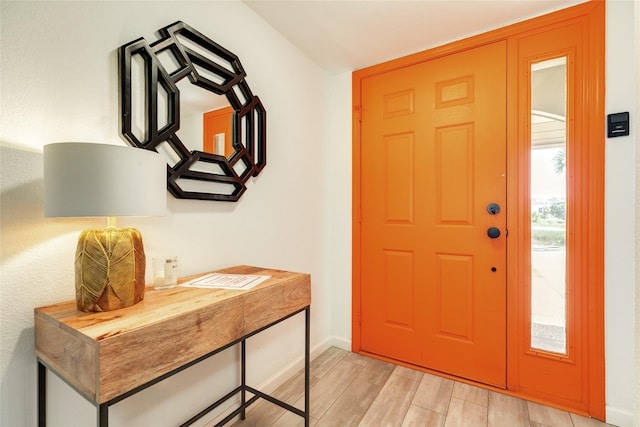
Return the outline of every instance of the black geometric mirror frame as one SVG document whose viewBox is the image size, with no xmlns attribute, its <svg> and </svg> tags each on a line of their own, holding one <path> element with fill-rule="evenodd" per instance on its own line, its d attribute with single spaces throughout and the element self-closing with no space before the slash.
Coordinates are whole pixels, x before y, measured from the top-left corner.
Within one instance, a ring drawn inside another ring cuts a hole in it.
<svg viewBox="0 0 640 427">
<path fill-rule="evenodd" d="M 162 146 L 164 151 L 168 151 L 175 162 L 168 162 L 168 189 L 177 198 L 225 201 L 237 201 L 246 190 L 246 182 L 250 177 L 258 175 L 266 165 L 266 111 L 259 98 L 252 93 L 245 79 L 246 74 L 237 56 L 225 49 L 183 22 L 179 21 L 159 30 L 160 39 L 149 45 L 142 37 L 119 48 L 121 127 L 122 136 L 133 146 L 156 151 Z M 189 79 L 190 83 L 214 94 L 225 96 L 233 110 L 231 132 L 233 153 L 228 156 L 187 149 L 177 135 L 180 125 L 180 92 L 176 84 L 185 77 Z M 132 105 L 133 87 L 144 88 L 144 117 L 137 117 Z M 210 183 L 213 190 L 189 190 L 184 188 L 195 181 L 204 184 L 195 187 L 207 187 Z M 168 71 L 160 59 L 160 55 L 168 56 L 175 65 L 174 70 Z M 143 64 L 143 72 L 132 76 L 132 63 L 135 59 Z M 137 136 L 133 128 L 134 118 L 136 123 L 144 122 L 142 134 Z M 223 193 L 216 190 L 216 185 L 232 189 Z M 164 98 L 159 106 L 159 95 Z"/>
</svg>

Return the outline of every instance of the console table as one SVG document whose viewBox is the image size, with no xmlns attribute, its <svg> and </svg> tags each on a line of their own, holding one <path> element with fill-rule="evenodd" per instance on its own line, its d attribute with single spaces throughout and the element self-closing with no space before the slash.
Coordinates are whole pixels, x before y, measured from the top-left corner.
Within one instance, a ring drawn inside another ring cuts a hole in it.
<svg viewBox="0 0 640 427">
<path fill-rule="evenodd" d="M 101 427 L 108 427 L 108 408 L 112 405 L 217 353 L 236 344 L 241 346 L 241 384 L 181 425 L 188 426 L 232 397 L 240 393 L 240 406 L 216 425 L 223 426 L 239 414 L 244 420 L 246 408 L 258 399 L 263 398 L 304 418 L 306 427 L 309 423 L 310 309 L 311 297 L 310 276 L 306 274 L 247 266 L 238 266 L 216 271 L 217 273 L 263 275 L 272 277 L 249 290 L 204 289 L 179 286 L 168 290 L 156 291 L 148 287 L 143 301 L 131 307 L 107 312 L 89 313 L 78 311 L 74 301 L 62 303 L 35 309 L 35 349 L 38 362 L 38 416 L 40 426 L 46 426 L 46 370 L 51 370 L 97 407 L 97 424 Z M 304 411 L 246 385 L 246 339 L 300 312 L 305 312 L 305 407 Z M 181 279 L 180 283 L 193 279 L 199 275 Z M 254 395 L 247 400 L 246 392 Z"/>
</svg>

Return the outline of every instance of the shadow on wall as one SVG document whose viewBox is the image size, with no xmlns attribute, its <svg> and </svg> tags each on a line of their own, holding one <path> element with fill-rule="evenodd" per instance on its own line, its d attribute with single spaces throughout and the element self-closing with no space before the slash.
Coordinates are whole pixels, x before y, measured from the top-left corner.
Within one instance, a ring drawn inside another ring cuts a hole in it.
<svg viewBox="0 0 640 427">
<path fill-rule="evenodd" d="M 43 154 L 24 148 L 4 145 L 0 146 L 0 262 L 5 263 L 15 256 L 34 246 L 63 234 L 77 233 L 83 228 L 81 223 L 96 224 L 101 220 L 64 218 L 49 219 L 44 217 L 43 172 Z"/>
<path fill-rule="evenodd" d="M 0 418 L 0 425 L 6 426 L 19 425 L 26 421 L 31 425 L 35 425 L 37 403 L 36 380 L 36 360 L 34 350 L 34 327 L 22 329 L 9 360 L 3 361 L 4 369 L 0 381 L 2 385 L 0 397 L 2 404 L 2 414 Z M 25 414 L 15 413 L 20 410 L 26 411 L 26 419 Z"/>
<path fill-rule="evenodd" d="M 0 149 L 0 307 L 0 356 L 1 368 L 0 425 L 14 426 L 21 425 L 35 425 L 36 401 L 36 376 L 34 347 L 33 308 L 63 298 L 59 288 L 64 287 L 65 292 L 72 292 L 73 287 L 67 287 L 66 276 L 72 275 L 73 250 L 69 250 L 69 255 L 61 256 L 61 252 L 68 252 L 58 247 L 58 237 L 68 234 L 67 240 L 75 241 L 80 227 L 77 219 L 50 219 L 44 217 L 42 153 L 26 147 L 12 146 L 2 143 Z M 61 263 L 70 263 L 66 267 Z"/>
</svg>

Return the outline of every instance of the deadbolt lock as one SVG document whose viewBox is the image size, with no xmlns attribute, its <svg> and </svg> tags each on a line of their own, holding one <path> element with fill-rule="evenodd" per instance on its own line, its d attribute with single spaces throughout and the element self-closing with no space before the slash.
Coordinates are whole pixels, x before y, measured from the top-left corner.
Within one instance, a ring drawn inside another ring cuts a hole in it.
<svg viewBox="0 0 640 427">
<path fill-rule="evenodd" d="M 495 203 L 490 203 L 487 207 L 487 212 L 491 215 L 495 215 L 499 213 L 501 209 L 499 204 Z"/>
</svg>

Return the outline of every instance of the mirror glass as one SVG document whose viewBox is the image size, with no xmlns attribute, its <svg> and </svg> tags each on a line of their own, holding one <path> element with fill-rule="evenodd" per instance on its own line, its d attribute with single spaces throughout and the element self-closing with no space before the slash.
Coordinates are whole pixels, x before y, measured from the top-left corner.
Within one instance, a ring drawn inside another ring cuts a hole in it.
<svg viewBox="0 0 640 427">
<path fill-rule="evenodd" d="M 227 96 L 209 93 L 198 87 L 190 83 L 189 79 L 184 79 L 177 84 L 180 94 L 180 130 L 176 133 L 187 149 L 202 151 L 213 154 L 225 155 L 225 151 L 220 152 L 216 151 L 215 146 L 210 139 L 204 141 L 204 127 L 208 126 L 207 122 L 211 116 L 210 112 L 214 111 L 218 111 L 225 108 L 229 111 L 226 117 L 226 127 L 231 131 L 232 119 L 231 114 L 233 111 L 226 97 Z M 158 119 L 160 124 L 161 109 L 159 107 L 159 115 Z M 229 144 L 231 147 L 231 139 L 228 135 Z M 230 156 L 232 152 L 228 152 L 226 157 Z"/>
</svg>

